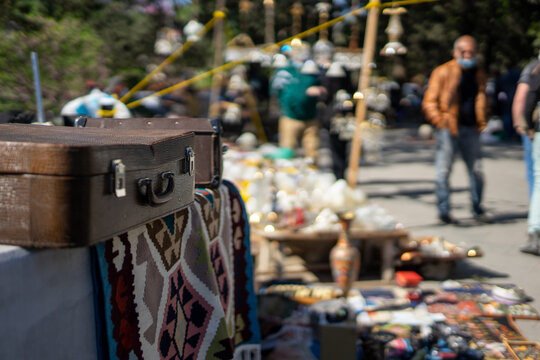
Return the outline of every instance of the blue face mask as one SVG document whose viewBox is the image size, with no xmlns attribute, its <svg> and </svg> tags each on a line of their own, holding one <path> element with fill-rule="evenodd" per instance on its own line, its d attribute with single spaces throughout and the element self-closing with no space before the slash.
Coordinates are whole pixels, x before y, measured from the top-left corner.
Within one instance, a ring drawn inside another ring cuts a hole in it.
<svg viewBox="0 0 540 360">
<path fill-rule="evenodd" d="M 476 62 L 477 63 L 475 58 L 468 59 L 462 58 L 461 58 L 457 60 L 458 64 L 465 69 L 470 69 L 476 66 Z"/>
</svg>

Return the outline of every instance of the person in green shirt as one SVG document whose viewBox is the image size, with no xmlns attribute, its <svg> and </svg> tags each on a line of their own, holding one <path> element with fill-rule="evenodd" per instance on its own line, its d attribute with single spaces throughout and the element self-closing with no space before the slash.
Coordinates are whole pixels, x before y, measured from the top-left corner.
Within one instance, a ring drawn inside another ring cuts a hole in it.
<svg viewBox="0 0 540 360">
<path fill-rule="evenodd" d="M 317 116 L 317 103 L 320 97 L 324 95 L 326 91 L 319 80 L 319 70 L 316 64 L 311 60 L 307 60 L 298 70 L 298 64 L 293 63 L 276 71 L 271 82 L 271 92 L 278 97 L 281 114 L 278 125 L 279 147 L 298 149 L 300 139 L 305 156 L 316 161 L 319 144 L 319 131 L 320 125 Z"/>
</svg>

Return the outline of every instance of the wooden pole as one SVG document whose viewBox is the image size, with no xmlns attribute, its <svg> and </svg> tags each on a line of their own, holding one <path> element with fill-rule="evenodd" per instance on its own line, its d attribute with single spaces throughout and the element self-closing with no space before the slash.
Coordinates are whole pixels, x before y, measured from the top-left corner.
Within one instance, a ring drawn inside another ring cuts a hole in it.
<svg viewBox="0 0 540 360">
<path fill-rule="evenodd" d="M 366 107 L 364 92 L 369 86 L 369 82 L 371 74 L 371 64 L 373 61 L 377 32 L 377 28 L 380 0 L 370 0 L 368 6 L 369 10 L 364 40 L 362 68 L 359 81 L 358 90 L 360 97 L 357 101 L 356 114 L 356 127 L 351 147 L 351 151 L 348 168 L 347 181 L 350 187 L 353 188 L 357 186 L 357 176 L 361 151 L 361 124 L 365 119 L 367 110 Z"/>
<path fill-rule="evenodd" d="M 322 2 L 317 4 L 319 7 L 319 26 L 321 26 L 328 21 L 329 17 L 329 10 L 330 12 L 332 6 L 331 3 L 326 2 Z M 326 41 L 328 41 L 328 28 L 322 27 L 319 33 L 319 40 Z"/>
<path fill-rule="evenodd" d="M 304 10 L 301 2 L 297 1 L 298 2 L 293 3 L 290 12 L 292 15 L 292 36 L 296 35 L 300 33 L 302 28 L 302 15 L 304 14 Z"/>
<path fill-rule="evenodd" d="M 215 19 L 217 20 L 214 27 L 213 39 L 214 51 L 214 68 L 217 68 L 223 64 L 223 50 L 224 46 L 223 41 L 223 35 L 224 21 L 222 17 Z M 219 111 L 216 112 L 212 110 L 220 107 L 216 106 L 212 106 L 217 103 L 219 99 L 219 95 L 222 81 L 222 73 L 217 71 L 214 75 L 213 80 L 210 97 L 209 112 L 209 117 L 215 117 L 219 115 Z M 216 7 L 216 11 L 225 11 L 225 0 L 217 0 Z"/>
<path fill-rule="evenodd" d="M 274 27 L 274 0 L 264 0 L 263 2 L 265 9 L 265 44 L 272 44 L 275 42 Z"/>
<path fill-rule="evenodd" d="M 359 22 L 357 18 L 351 26 L 351 33 L 349 43 L 349 49 L 358 49 L 359 45 L 359 41 L 358 40 L 359 36 L 358 31 L 359 33 Z M 352 0 L 351 5 L 351 9 L 357 10 L 358 6 L 359 0 Z"/>
</svg>

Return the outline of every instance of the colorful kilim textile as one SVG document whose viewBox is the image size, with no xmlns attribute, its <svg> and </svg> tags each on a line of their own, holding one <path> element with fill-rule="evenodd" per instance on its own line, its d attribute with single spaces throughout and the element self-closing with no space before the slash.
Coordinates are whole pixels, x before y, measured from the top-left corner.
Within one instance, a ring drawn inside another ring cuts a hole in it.
<svg viewBox="0 0 540 360">
<path fill-rule="evenodd" d="M 257 319 L 256 299 L 253 284 L 253 266 L 250 252 L 249 225 L 243 202 L 236 187 L 225 180 L 218 190 L 196 190 L 194 204 L 176 213 L 134 229 L 97 246 L 99 274 L 103 296 L 102 307 L 107 358 L 115 359 L 230 359 L 246 352 L 260 356 L 260 334 Z"/>
</svg>

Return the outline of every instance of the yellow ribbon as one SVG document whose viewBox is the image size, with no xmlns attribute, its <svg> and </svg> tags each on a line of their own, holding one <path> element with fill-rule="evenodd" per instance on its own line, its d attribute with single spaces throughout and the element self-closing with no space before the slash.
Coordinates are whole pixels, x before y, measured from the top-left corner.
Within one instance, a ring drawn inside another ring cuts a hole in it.
<svg viewBox="0 0 540 360">
<path fill-rule="evenodd" d="M 131 98 L 134 93 L 145 86 L 153 76 L 159 72 L 186 51 L 195 41 L 188 40 L 172 54 L 137 84 L 120 99 L 124 103 Z M 202 28 L 196 33 L 196 37 L 199 38 L 205 35 L 208 30 L 214 26 L 216 19 L 225 17 L 225 13 L 221 11 L 216 11 L 213 18 Z"/>
<path fill-rule="evenodd" d="M 379 7 L 381 8 L 430 2 L 441 1 L 439 0 L 401 0 L 384 3 L 380 3 L 379 1 L 369 3 L 364 7 L 353 10 L 346 14 L 338 17 L 300 33 L 274 44 L 268 46 L 261 50 L 263 53 L 269 51 L 288 43 L 295 38 L 304 38 L 323 29 L 327 28 L 351 15 L 355 15 L 360 12 L 368 9 L 372 7 Z M 138 106 L 147 98 L 164 95 L 168 93 L 208 77 L 217 72 L 223 71 L 249 60 L 250 56 L 249 55 L 237 60 L 227 63 L 187 80 L 181 82 L 152 94 L 133 102 L 127 104 L 127 108 L 133 108 Z M 216 11 L 214 15 L 220 11 Z M 211 20 L 212 22 L 215 18 Z"/>
</svg>

